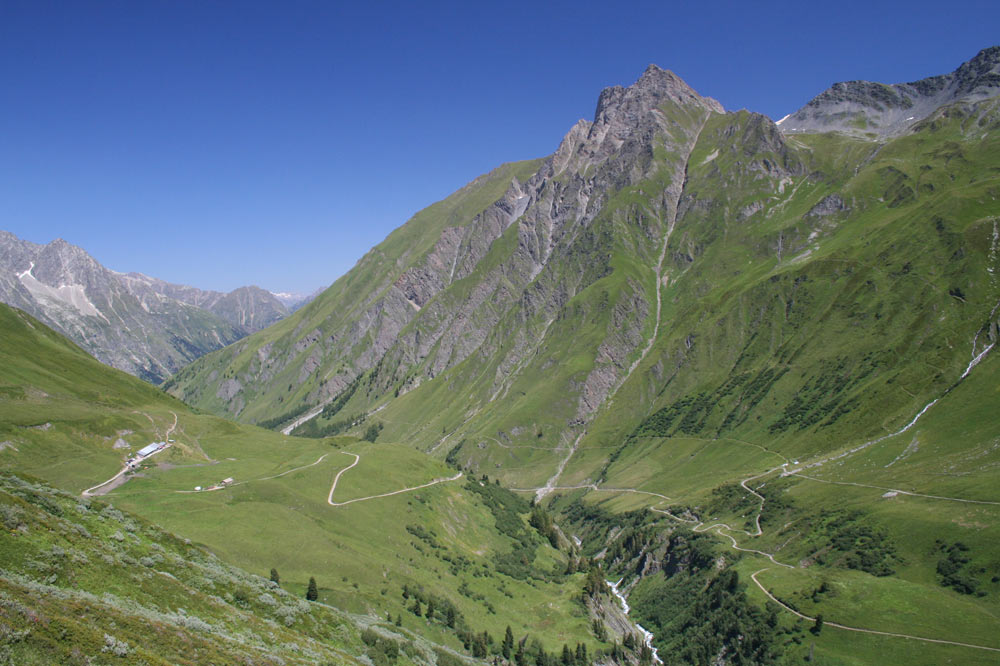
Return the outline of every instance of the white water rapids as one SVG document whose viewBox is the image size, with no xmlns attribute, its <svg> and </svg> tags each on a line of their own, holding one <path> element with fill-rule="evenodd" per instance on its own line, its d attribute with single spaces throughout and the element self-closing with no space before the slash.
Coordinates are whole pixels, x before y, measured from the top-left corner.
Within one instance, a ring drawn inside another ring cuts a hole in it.
<svg viewBox="0 0 1000 666">
<path fill-rule="evenodd" d="M 644 628 L 639 624 L 635 622 L 635 626 L 642 635 L 644 640 L 644 644 L 651 649 L 652 653 L 653 662 L 659 664 L 663 664 L 663 661 L 659 658 L 657 649 L 652 644 L 653 634 Z M 618 586 L 622 583 L 623 578 L 616 582 L 606 581 L 606 583 L 614 595 L 620 601 L 624 614 L 628 615 L 630 608 L 624 595 L 619 591 Z"/>
</svg>

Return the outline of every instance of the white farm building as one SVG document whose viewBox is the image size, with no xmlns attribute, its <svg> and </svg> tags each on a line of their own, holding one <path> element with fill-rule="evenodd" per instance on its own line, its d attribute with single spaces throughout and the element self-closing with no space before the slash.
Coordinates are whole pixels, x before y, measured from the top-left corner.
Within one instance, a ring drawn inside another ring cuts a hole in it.
<svg viewBox="0 0 1000 666">
<path fill-rule="evenodd" d="M 137 456 L 140 458 L 148 456 L 152 454 L 166 446 L 166 442 L 154 442 L 144 447 L 137 452 Z"/>
</svg>

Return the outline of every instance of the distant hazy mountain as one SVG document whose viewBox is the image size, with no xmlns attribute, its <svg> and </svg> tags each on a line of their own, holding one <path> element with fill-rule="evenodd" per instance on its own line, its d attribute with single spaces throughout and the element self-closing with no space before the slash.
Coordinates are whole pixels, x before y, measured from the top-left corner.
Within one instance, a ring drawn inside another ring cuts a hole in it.
<svg viewBox="0 0 1000 666">
<path fill-rule="evenodd" d="M 59 239 L 44 246 L 25 241 L 8 232 L 0 231 L 0 301 L 27 311 L 68 336 L 101 361 L 157 384 L 190 361 L 263 328 L 288 315 L 288 309 L 270 293 L 257 287 L 242 287 L 228 293 L 209 291 L 173 284 L 138 273 L 123 274 L 105 268 L 84 250 Z"/>
<path fill-rule="evenodd" d="M 289 313 L 293 312 L 298 309 L 309 303 L 325 290 L 326 286 L 317 289 L 309 294 L 305 294 L 288 292 L 270 292 L 270 294 L 288 308 Z"/>
</svg>

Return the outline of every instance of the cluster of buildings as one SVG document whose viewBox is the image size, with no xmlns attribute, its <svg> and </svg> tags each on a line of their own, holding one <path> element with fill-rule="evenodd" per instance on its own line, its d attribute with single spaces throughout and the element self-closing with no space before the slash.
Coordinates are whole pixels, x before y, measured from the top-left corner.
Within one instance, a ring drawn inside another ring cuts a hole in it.
<svg viewBox="0 0 1000 666">
<path fill-rule="evenodd" d="M 235 480 L 231 477 L 229 477 L 214 485 L 207 488 L 201 486 L 197 486 L 193 489 L 196 491 L 208 491 L 219 490 L 227 487 L 233 484 Z"/>
<path fill-rule="evenodd" d="M 167 446 L 169 442 L 162 441 L 152 443 L 142 448 L 133 456 L 128 458 L 127 464 L 130 468 L 134 469 L 141 460 L 159 451 Z"/>
</svg>

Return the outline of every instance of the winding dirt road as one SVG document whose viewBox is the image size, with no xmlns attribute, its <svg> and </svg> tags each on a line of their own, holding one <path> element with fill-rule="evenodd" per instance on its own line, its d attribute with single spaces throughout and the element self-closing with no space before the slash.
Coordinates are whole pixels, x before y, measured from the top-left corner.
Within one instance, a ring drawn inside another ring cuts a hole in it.
<svg viewBox="0 0 1000 666">
<path fill-rule="evenodd" d="M 343 454 L 354 456 L 355 460 L 348 466 L 338 472 L 335 477 L 329 493 L 327 501 L 329 505 L 336 507 L 348 505 L 353 503 L 392 496 L 425 488 L 442 483 L 457 480 L 463 476 L 463 472 L 458 472 L 455 476 L 435 479 L 430 482 L 418 486 L 405 488 L 395 491 L 353 499 L 342 502 L 333 502 L 333 495 L 340 479 L 343 474 L 357 465 L 360 460 L 360 455 L 342 451 Z"/>
<path fill-rule="evenodd" d="M 823 627 L 832 627 L 843 630 L 885 636 L 901 638 L 932 643 L 952 645 L 995 652 L 1000 652 L 1000 648 L 979 645 L 961 642 L 929 638 L 905 634 L 859 628 L 824 620 Z M 769 569 L 765 568 L 751 574 L 751 578 L 760 590 L 772 601 L 784 609 L 800 618 L 814 623 L 816 618 L 808 616 L 788 606 L 775 597 L 756 577 Z"/>
</svg>

